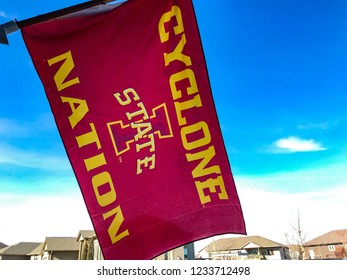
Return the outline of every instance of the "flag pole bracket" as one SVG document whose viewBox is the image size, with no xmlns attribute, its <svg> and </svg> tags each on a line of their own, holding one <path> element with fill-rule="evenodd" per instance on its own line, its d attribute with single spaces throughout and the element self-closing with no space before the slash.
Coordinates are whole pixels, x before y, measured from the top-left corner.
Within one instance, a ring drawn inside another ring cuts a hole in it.
<svg viewBox="0 0 347 280">
<path fill-rule="evenodd" d="M 17 31 L 19 30 L 19 28 L 16 21 L 11 21 L 0 25 L 0 43 L 8 45 L 9 44 L 8 40 L 7 35 Z"/>
<path fill-rule="evenodd" d="M 14 20 L 0 25 L 0 44 L 4 44 L 8 45 L 9 44 L 7 36 L 9 34 L 15 32 L 20 29 L 27 26 L 43 22 L 52 19 L 76 12 L 93 7 L 98 5 L 105 4 L 116 0 L 93 0 L 79 4 L 48 13 L 20 21 Z"/>
</svg>

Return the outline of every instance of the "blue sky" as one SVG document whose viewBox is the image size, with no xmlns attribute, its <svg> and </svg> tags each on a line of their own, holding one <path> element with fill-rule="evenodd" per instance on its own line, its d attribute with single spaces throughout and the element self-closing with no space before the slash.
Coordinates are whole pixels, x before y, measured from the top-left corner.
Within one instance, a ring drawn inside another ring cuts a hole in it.
<svg viewBox="0 0 347 280">
<path fill-rule="evenodd" d="M 284 233 L 292 228 L 288 226 L 299 208 L 305 228 L 311 238 L 330 230 L 347 227 L 346 223 L 335 214 L 347 211 L 347 116 L 346 112 L 347 94 L 347 2 L 343 0 L 326 1 L 294 0 L 265 0 L 221 0 L 215 3 L 197 0 L 194 2 L 213 93 L 225 143 L 245 216 L 248 233 L 267 237 L 283 243 Z M 79 229 L 91 226 L 89 219 L 51 113 L 42 87 L 19 32 L 9 35 L 10 46 L 0 45 L 1 70 L 0 81 L 0 207 L 0 241 L 6 243 L 22 242 L 23 236 L 14 234 L 20 230 L 19 224 L 26 225 L 35 224 L 37 229 L 28 228 L 26 237 L 37 240 L 48 235 L 75 235 Z M 21 20 L 84 1 L 0 1 L 0 24 L 15 18 Z M 45 227 L 39 227 L 41 220 L 51 220 Z"/>
</svg>

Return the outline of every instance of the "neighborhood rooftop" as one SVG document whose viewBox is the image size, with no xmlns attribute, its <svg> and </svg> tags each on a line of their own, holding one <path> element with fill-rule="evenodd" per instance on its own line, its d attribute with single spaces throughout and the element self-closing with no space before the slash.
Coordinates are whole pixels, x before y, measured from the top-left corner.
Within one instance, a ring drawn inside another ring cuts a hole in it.
<svg viewBox="0 0 347 280">
<path fill-rule="evenodd" d="M 342 229 L 340 230 L 334 230 L 320 236 L 309 241 L 304 244 L 306 246 L 310 246 L 326 244 L 330 244 L 339 243 L 346 244 L 347 242 L 347 229 Z"/>
<path fill-rule="evenodd" d="M 3 255 L 14 255 L 12 256 L 19 255 L 28 255 L 36 248 L 40 245 L 41 245 L 41 243 L 31 242 L 21 242 L 14 245 L 0 249 L 0 253 Z"/>
<path fill-rule="evenodd" d="M 47 237 L 44 243 L 44 248 L 48 251 L 78 251 L 79 247 L 78 241 L 77 243 L 75 237 Z"/>
<path fill-rule="evenodd" d="M 281 247 L 285 247 L 285 245 L 270 240 L 260 236 L 242 236 L 244 237 L 227 238 L 221 239 L 214 241 L 205 248 L 206 251 L 214 251 L 233 250 L 237 250 L 242 248 L 246 246 L 247 244 L 252 243 L 264 248 Z"/>
</svg>

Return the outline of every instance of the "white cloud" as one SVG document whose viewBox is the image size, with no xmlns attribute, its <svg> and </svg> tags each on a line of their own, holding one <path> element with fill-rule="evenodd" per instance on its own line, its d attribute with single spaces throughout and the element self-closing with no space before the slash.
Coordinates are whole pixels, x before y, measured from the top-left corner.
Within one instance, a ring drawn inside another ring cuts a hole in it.
<svg viewBox="0 0 347 280">
<path fill-rule="evenodd" d="M 259 235 L 281 243 L 285 243 L 285 233 L 290 233 L 291 229 L 290 223 L 294 222 L 297 209 L 300 209 L 303 230 L 307 234 L 307 241 L 333 229 L 347 228 L 345 221 L 340 215 L 347 212 L 347 186 L 321 191 L 290 194 L 282 192 L 269 191 L 264 189 L 237 182 L 237 188 L 245 219 L 248 235 Z M 0 194 L 0 241 L 9 245 L 22 241 L 42 242 L 48 236 L 76 236 L 79 230 L 93 228 L 81 194 L 77 191 L 72 193 L 58 195 L 27 196 L 8 193 Z M 212 238 L 196 242 L 196 252 L 211 242 Z M 222 235 L 214 238 L 227 237 L 231 235 Z"/>
<path fill-rule="evenodd" d="M 51 155 L 41 152 L 31 152 L 7 145 L 3 144 L 0 144 L 0 164 L 10 164 L 25 167 L 46 170 L 67 170 L 71 169 L 70 164 L 67 157 Z"/>
<path fill-rule="evenodd" d="M 283 171 L 274 173 L 257 175 L 240 175 L 234 176 L 241 185 L 250 187 L 254 187 L 271 190 L 285 190 L 291 193 L 316 190 L 320 190 L 328 188 L 334 188 L 343 185 L 347 182 L 347 164 L 346 160 L 347 156 L 345 152 L 337 158 L 335 158 L 333 163 L 324 163 L 320 165 L 316 164 L 312 167 L 299 169 L 294 171 Z"/>
<path fill-rule="evenodd" d="M 25 138 L 32 137 L 43 132 L 47 132 L 51 133 L 52 131 L 56 132 L 57 137 L 58 136 L 58 132 L 54 123 L 54 120 L 51 113 L 45 113 L 38 116 L 37 120 L 31 122 L 29 121 L 22 122 L 15 120 L 3 118 L 0 118 L 0 135 L 6 138 Z"/>
<path fill-rule="evenodd" d="M 324 130 L 328 129 L 329 125 L 328 122 L 324 122 L 320 123 L 315 123 L 301 124 L 296 127 L 301 130 L 306 130 L 317 129 Z"/>
<path fill-rule="evenodd" d="M 12 14 L 10 14 L 2 10 L 0 10 L 0 19 L 1 17 L 7 19 L 12 19 L 19 17 Z"/>
<path fill-rule="evenodd" d="M 0 10 L 0 17 L 7 18 L 8 18 L 8 16 L 5 12 Z"/>
<path fill-rule="evenodd" d="M 305 152 L 309 152 L 322 151 L 327 149 L 324 147 L 319 143 L 312 139 L 303 139 L 296 137 L 291 136 L 286 138 L 282 138 L 273 143 L 273 147 L 272 152 L 277 153 L 286 153 Z"/>
<path fill-rule="evenodd" d="M 283 192 L 270 191 L 248 185 L 240 184 L 236 182 L 239 196 L 246 224 L 247 233 L 249 236 L 254 235 L 258 235 L 283 244 L 286 244 L 285 234 L 293 235 L 291 224 L 294 224 L 298 209 L 300 212 L 301 220 L 301 224 L 304 234 L 307 234 L 306 240 L 308 241 L 320 235 L 335 229 L 346 229 L 347 225 L 342 217 L 347 211 L 347 186 L 340 187 L 321 191 L 290 194 Z M 210 238 L 196 242 L 196 251 L 202 249 L 214 240 Z M 234 237 L 238 235 L 223 235 L 213 238 L 217 239 L 225 237 Z"/>
<path fill-rule="evenodd" d="M 9 194 L 0 194 L 0 242 L 10 245 L 23 241 L 38 242 L 43 242 L 46 237 L 60 236 L 63 237 L 68 236 L 72 237 L 77 236 L 78 231 L 82 229 L 93 229 L 90 219 L 81 195 L 51 196 L 31 196 L 27 197 Z"/>
<path fill-rule="evenodd" d="M 339 213 L 345 213 L 347 210 L 347 206 L 345 202 L 347 191 L 347 186 L 327 190 L 290 194 L 282 192 L 267 191 L 259 189 L 245 188 L 239 187 L 239 193 L 240 199 L 242 204 L 246 221 L 249 235 L 262 235 L 279 242 L 285 242 L 284 234 L 291 231 L 290 224 L 295 220 L 297 209 L 300 210 L 303 229 L 308 233 L 308 238 L 313 238 L 325 232 L 347 226 L 341 219 Z"/>
<path fill-rule="evenodd" d="M 13 120 L 7 119 L 0 119 L 0 134 L 9 138 L 16 137 L 26 137 L 30 134 L 30 130 L 27 126 L 20 124 L 17 122 Z"/>
<path fill-rule="evenodd" d="M 12 195 L 10 196 L 19 195 L 25 197 L 25 194 L 57 194 L 69 192 L 69 193 L 79 191 L 79 187 L 76 179 L 71 169 L 71 172 L 64 172 L 64 174 L 54 175 L 46 175 L 42 174 L 39 176 L 35 176 L 31 178 L 24 178 L 20 176 L 15 178 L 9 174 L 0 174 L 0 199 L 5 195 Z"/>
</svg>

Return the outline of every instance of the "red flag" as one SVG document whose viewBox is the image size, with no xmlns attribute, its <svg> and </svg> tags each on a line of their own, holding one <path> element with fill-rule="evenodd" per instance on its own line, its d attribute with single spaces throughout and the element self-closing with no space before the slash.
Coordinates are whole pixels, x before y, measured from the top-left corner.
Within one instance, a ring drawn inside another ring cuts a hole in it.
<svg viewBox="0 0 347 280">
<path fill-rule="evenodd" d="M 187 0 L 131 0 L 114 9 L 95 15 L 87 15 L 53 20 L 27 27 L 22 30 L 23 37 L 44 87 L 62 139 L 77 179 L 104 254 L 105 259 L 149 259 L 178 246 L 217 234 L 232 233 L 245 234 L 245 227 L 242 212 L 226 153 L 212 97 L 192 2 Z"/>
</svg>

